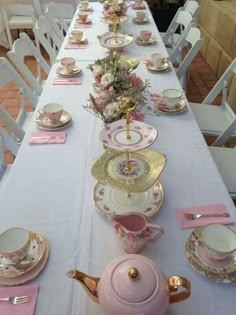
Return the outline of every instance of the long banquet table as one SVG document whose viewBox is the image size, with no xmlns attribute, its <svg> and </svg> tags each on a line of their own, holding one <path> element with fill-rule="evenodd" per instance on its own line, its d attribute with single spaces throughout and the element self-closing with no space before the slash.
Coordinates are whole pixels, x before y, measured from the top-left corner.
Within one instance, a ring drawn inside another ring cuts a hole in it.
<svg viewBox="0 0 236 315">
<path fill-rule="evenodd" d="M 65 275 L 66 271 L 76 267 L 83 271 L 98 277 L 110 261 L 116 257 L 125 254 L 112 226 L 105 217 L 97 213 L 93 204 L 92 195 L 95 180 L 90 173 L 92 163 L 105 151 L 97 138 L 103 123 L 81 107 L 87 103 L 88 92 L 92 92 L 92 75 L 87 67 L 91 61 L 107 55 L 106 50 L 97 43 L 96 35 L 108 28 L 99 19 L 102 9 L 101 5 L 92 3 L 94 11 L 91 15 L 93 23 L 92 29 L 84 29 L 89 41 L 88 48 L 84 50 L 65 50 L 66 41 L 58 54 L 58 60 L 64 56 L 74 56 L 83 70 L 82 85 L 52 85 L 58 63 L 53 65 L 39 101 L 37 109 L 50 102 L 59 102 L 70 112 L 73 118 L 72 124 L 66 128 L 67 140 L 64 145 L 28 145 L 28 139 L 32 131 L 38 131 L 35 123 L 31 123 L 25 137 L 8 178 L 7 183 L 0 192 L 1 230 L 14 226 L 22 226 L 39 232 L 48 237 L 50 244 L 50 254 L 48 263 L 39 276 L 31 282 L 40 286 L 36 315 L 79 315 L 103 314 L 101 307 L 91 301 L 80 285 L 75 281 L 68 279 Z M 164 202 L 158 214 L 153 217 L 152 221 L 163 226 L 165 230 L 164 236 L 154 246 L 147 246 L 142 254 L 156 261 L 167 276 L 174 275 L 183 275 L 191 281 L 192 291 L 190 298 L 183 302 L 169 306 L 166 315 L 234 315 L 236 307 L 235 295 L 236 285 L 215 283 L 195 272 L 185 258 L 185 241 L 192 230 L 180 230 L 174 212 L 174 208 L 220 203 L 224 203 L 233 219 L 236 220 L 235 207 L 220 176 L 197 124 L 189 107 L 187 112 L 180 115 L 145 116 L 145 122 L 157 128 L 159 137 L 150 148 L 164 153 L 167 157 L 167 164 L 160 178 L 165 194 Z M 153 74 L 147 71 L 141 59 L 154 52 L 166 52 L 149 10 L 150 24 L 147 26 L 137 26 L 130 22 L 136 11 L 128 9 L 129 23 L 123 27 L 136 34 L 142 29 L 150 28 L 158 37 L 158 45 L 149 48 L 138 46 L 134 43 L 123 52 L 128 55 L 139 57 L 141 61 L 136 71 L 142 77 L 150 80 L 152 92 L 157 92 L 169 87 L 181 88 L 174 71 L 160 74 Z M 69 30 L 73 30 L 74 20 Z"/>
</svg>

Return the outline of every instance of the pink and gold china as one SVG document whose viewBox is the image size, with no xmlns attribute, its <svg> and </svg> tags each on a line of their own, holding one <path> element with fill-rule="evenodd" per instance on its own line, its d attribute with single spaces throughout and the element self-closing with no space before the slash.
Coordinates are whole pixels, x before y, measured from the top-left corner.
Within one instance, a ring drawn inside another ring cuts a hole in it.
<svg viewBox="0 0 236 315">
<path fill-rule="evenodd" d="M 147 16 L 145 12 L 141 11 L 137 11 L 136 13 L 136 17 L 137 21 L 141 22 L 144 21 L 144 20 Z"/>
<path fill-rule="evenodd" d="M 113 215 L 109 216 L 109 220 L 111 221 L 115 228 L 117 234 L 121 241 L 123 247 L 128 253 L 135 254 L 142 252 L 146 243 L 155 243 L 164 233 L 164 229 L 159 225 L 150 223 L 145 216 L 139 213 L 134 212 L 130 212 L 130 213 L 122 215 Z"/>
<path fill-rule="evenodd" d="M 141 255 L 129 254 L 116 258 L 110 262 L 102 274 L 101 278 L 92 277 L 77 270 L 72 270 L 67 273 L 67 276 L 80 282 L 89 295 L 95 302 L 99 302 L 105 314 L 124 315 L 134 315 L 138 314 L 147 315 L 165 315 L 169 304 L 182 301 L 186 299 L 190 296 L 190 283 L 186 278 L 179 276 L 172 276 L 167 279 L 159 266 L 150 259 Z"/>
<path fill-rule="evenodd" d="M 152 32 L 147 30 L 143 30 L 141 31 L 140 32 L 140 37 L 144 42 L 148 42 L 150 39 L 152 35 Z"/>
<path fill-rule="evenodd" d="M 166 60 L 166 56 L 161 53 L 155 53 L 151 55 L 151 61 L 153 65 L 156 69 L 160 68 L 165 62 Z"/>
<path fill-rule="evenodd" d="M 88 13 L 84 12 L 79 12 L 78 14 L 79 18 L 79 22 L 85 23 L 86 22 L 88 17 Z"/>
<path fill-rule="evenodd" d="M 70 34 L 70 39 L 71 39 L 77 42 L 78 43 L 80 43 L 82 41 L 83 35 L 83 31 L 77 30 L 73 30 Z"/>
<path fill-rule="evenodd" d="M 162 91 L 162 93 L 163 103 L 166 104 L 166 105 L 168 109 L 172 109 L 174 108 L 179 104 L 183 97 L 183 92 L 177 89 L 166 89 Z"/>
<path fill-rule="evenodd" d="M 76 64 L 76 60 L 74 58 L 70 57 L 65 57 L 60 60 L 62 68 L 63 68 L 65 74 L 70 74 L 72 73 L 74 69 Z"/>
<path fill-rule="evenodd" d="M 39 109 L 39 113 L 44 116 L 50 121 L 53 123 L 55 123 L 59 122 L 63 113 L 63 109 L 62 105 L 61 105 L 57 103 L 50 103 L 46 105 L 41 109 Z"/>
</svg>

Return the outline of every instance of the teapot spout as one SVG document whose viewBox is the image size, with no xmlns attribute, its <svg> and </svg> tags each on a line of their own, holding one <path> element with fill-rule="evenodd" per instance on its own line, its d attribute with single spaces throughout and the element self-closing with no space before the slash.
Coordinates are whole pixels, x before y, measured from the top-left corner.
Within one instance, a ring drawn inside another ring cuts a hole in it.
<svg viewBox="0 0 236 315">
<path fill-rule="evenodd" d="M 66 276 L 70 278 L 74 279 L 80 282 L 83 287 L 88 294 L 92 299 L 94 302 L 99 303 L 99 301 L 97 289 L 100 278 L 94 277 L 92 277 L 86 274 L 79 271 L 80 270 L 74 269 L 76 270 L 71 270 L 66 273 Z"/>
</svg>

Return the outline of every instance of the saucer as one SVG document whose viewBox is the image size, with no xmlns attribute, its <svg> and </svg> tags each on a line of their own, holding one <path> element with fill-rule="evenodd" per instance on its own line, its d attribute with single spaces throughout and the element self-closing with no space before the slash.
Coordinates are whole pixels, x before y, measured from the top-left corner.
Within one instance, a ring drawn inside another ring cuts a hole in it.
<svg viewBox="0 0 236 315">
<path fill-rule="evenodd" d="M 2 277 L 0 274 L 0 285 L 10 286 L 22 284 L 27 282 L 33 279 L 42 271 L 46 264 L 48 259 L 49 253 L 49 244 L 48 239 L 44 236 L 38 233 L 34 232 L 36 235 L 41 237 L 45 245 L 45 249 L 41 258 L 35 266 L 30 270 L 20 275 L 13 277 Z"/>
<path fill-rule="evenodd" d="M 157 42 L 156 37 L 152 36 L 148 41 L 144 41 L 143 38 L 142 40 L 140 36 L 137 36 L 135 40 L 136 44 L 141 45 L 139 46 L 144 46 L 155 45 Z"/>
<path fill-rule="evenodd" d="M 69 37 L 69 41 L 70 43 L 79 44 L 86 44 L 87 42 L 87 38 L 84 34 L 82 37 L 81 41 L 79 41 L 74 38 L 73 37 L 70 33 Z"/>
<path fill-rule="evenodd" d="M 36 121 L 38 125 L 39 128 L 43 130 L 56 130 L 66 127 L 72 119 L 72 118 L 69 112 L 65 110 L 63 110 L 63 113 L 58 122 L 52 122 L 52 121 L 48 119 L 48 117 L 42 114 L 40 114 Z"/>
<path fill-rule="evenodd" d="M 35 267 L 38 264 L 42 257 L 44 253 L 45 249 L 45 243 L 41 235 L 34 233 L 32 236 L 32 238 L 29 249 L 28 249 L 26 257 L 21 261 L 17 264 L 6 264 L 2 265 L 1 262 L 1 258 L 0 261 L 0 277 L 15 277 L 25 273 L 29 271 Z"/>
<path fill-rule="evenodd" d="M 162 65 L 158 68 L 154 67 L 151 61 L 149 61 L 146 65 L 147 69 L 151 71 L 152 72 L 166 72 L 170 70 L 171 70 L 171 64 L 167 61 Z"/>
<path fill-rule="evenodd" d="M 139 10 L 146 9 L 146 7 L 144 3 L 143 3 L 140 5 L 138 5 L 134 3 L 135 4 L 131 4 L 132 9 L 135 10 Z"/>
<path fill-rule="evenodd" d="M 134 24 L 138 24 L 142 25 L 143 24 L 147 24 L 149 21 L 149 19 L 147 15 L 144 19 L 145 20 L 139 21 L 141 20 L 138 20 L 135 16 L 132 20 Z"/>
<path fill-rule="evenodd" d="M 158 179 L 152 187 L 147 190 L 143 192 L 130 194 L 130 197 L 127 197 L 126 192 L 114 188 L 109 185 L 105 185 L 98 182 L 95 186 L 93 190 L 93 199 L 96 209 L 102 214 L 106 215 L 119 214 L 119 215 L 134 211 L 143 214 L 147 217 L 151 217 L 157 213 L 160 209 L 164 199 L 164 193 L 163 188 L 161 183 Z"/>
<path fill-rule="evenodd" d="M 187 109 L 187 108 L 186 104 L 184 100 L 181 100 L 175 107 L 170 109 L 162 102 L 162 98 L 160 98 L 160 99 L 156 101 L 155 107 L 156 111 L 161 112 L 159 113 L 172 114 L 181 113 L 186 111 Z"/>
<path fill-rule="evenodd" d="M 66 73 L 63 67 L 58 67 L 56 71 L 57 74 L 64 77 L 69 77 L 69 78 L 78 74 L 83 70 L 80 67 L 76 66 L 75 67 L 72 72 L 68 74 L 69 73 Z"/>
<path fill-rule="evenodd" d="M 185 254 L 188 261 L 194 270 L 198 271 L 202 275 L 214 281 L 222 283 L 227 283 L 236 282 L 236 259 L 232 257 L 232 258 L 228 260 L 224 260 L 220 262 L 218 261 L 213 261 L 206 256 L 202 247 L 200 243 L 201 228 L 198 228 L 192 231 L 187 240 L 185 248 Z"/>
</svg>

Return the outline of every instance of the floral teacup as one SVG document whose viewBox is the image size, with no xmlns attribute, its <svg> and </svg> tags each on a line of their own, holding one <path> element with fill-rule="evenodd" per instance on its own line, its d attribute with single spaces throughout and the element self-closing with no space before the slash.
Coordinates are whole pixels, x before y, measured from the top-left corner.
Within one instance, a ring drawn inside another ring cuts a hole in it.
<svg viewBox="0 0 236 315">
<path fill-rule="evenodd" d="M 154 224 L 149 223 L 145 216 L 139 213 L 132 212 L 127 214 L 121 215 L 112 215 L 108 218 L 114 225 L 117 233 L 122 243 L 123 248 L 129 253 L 136 254 L 142 252 L 146 243 L 153 243 L 157 241 L 164 233 L 164 229 L 160 225 Z"/>
</svg>

